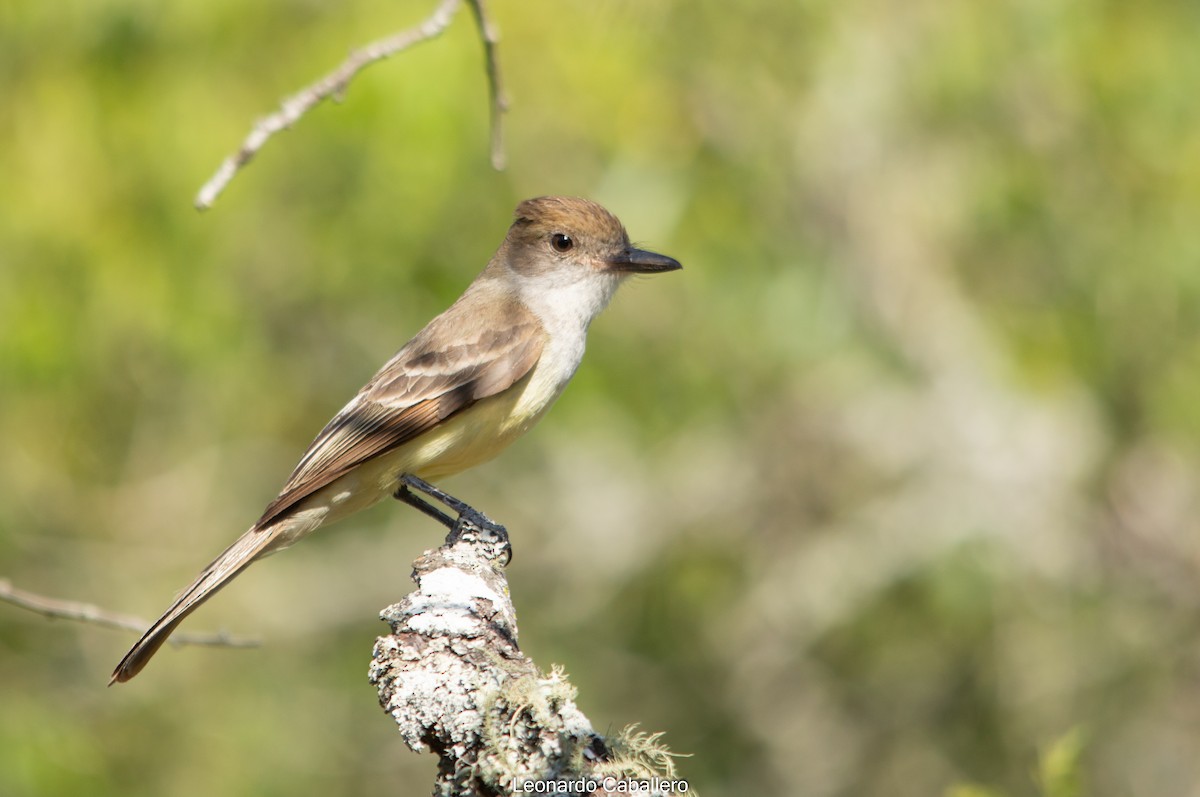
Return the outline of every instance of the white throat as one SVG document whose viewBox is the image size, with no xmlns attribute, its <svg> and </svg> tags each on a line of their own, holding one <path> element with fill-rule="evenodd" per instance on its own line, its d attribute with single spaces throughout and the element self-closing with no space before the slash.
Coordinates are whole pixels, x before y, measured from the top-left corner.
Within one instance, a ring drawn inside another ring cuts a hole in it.
<svg viewBox="0 0 1200 797">
<path fill-rule="evenodd" d="M 608 304 L 621 281 L 621 276 L 612 274 L 592 274 L 580 279 L 556 279 L 548 274 L 535 277 L 511 275 L 523 303 L 538 317 L 547 334 L 547 342 L 537 368 L 537 380 L 556 396 L 571 378 L 581 361 L 585 351 L 587 330 L 591 322 Z"/>
<path fill-rule="evenodd" d="M 554 275 L 540 275 L 536 277 L 512 276 L 522 301 L 540 320 L 552 339 L 559 336 L 567 337 L 584 336 L 591 322 L 609 303 L 622 279 L 619 275 L 596 273 L 583 278 L 565 279 L 556 279 Z"/>
</svg>

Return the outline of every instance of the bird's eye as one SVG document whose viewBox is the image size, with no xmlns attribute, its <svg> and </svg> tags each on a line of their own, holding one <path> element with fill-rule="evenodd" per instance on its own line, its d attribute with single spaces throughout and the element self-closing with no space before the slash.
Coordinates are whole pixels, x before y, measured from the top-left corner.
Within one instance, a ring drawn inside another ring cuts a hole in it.
<svg viewBox="0 0 1200 797">
<path fill-rule="evenodd" d="M 551 238 L 551 244 L 556 251 L 564 253 L 572 249 L 574 245 L 573 240 L 567 235 L 560 233 L 555 233 Z"/>
</svg>

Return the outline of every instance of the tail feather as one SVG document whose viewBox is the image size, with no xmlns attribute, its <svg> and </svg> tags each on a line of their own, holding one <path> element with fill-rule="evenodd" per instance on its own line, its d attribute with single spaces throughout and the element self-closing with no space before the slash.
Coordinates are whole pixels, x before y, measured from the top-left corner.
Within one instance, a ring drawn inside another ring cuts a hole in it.
<svg viewBox="0 0 1200 797">
<path fill-rule="evenodd" d="M 269 550 L 277 535 L 273 530 L 254 527 L 240 537 L 203 570 L 194 582 L 184 590 L 171 606 L 143 635 L 126 654 L 113 672 L 109 684 L 128 681 L 140 672 L 178 626 L 185 618 L 253 562 Z"/>
</svg>

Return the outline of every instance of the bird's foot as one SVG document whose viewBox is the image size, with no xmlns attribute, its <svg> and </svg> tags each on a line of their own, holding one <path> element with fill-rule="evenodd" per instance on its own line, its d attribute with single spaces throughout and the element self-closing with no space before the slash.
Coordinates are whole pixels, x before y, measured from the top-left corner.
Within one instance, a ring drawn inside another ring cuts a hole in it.
<svg viewBox="0 0 1200 797">
<path fill-rule="evenodd" d="M 404 474 L 400 477 L 401 487 L 393 494 L 395 498 L 415 508 L 451 529 L 445 543 L 450 546 L 459 541 L 479 541 L 504 550 L 506 562 L 511 560 L 512 552 L 506 528 L 464 502 L 411 474 Z M 457 514 L 457 518 L 452 517 L 413 492 L 415 490 L 429 496 L 444 505 Z"/>
</svg>

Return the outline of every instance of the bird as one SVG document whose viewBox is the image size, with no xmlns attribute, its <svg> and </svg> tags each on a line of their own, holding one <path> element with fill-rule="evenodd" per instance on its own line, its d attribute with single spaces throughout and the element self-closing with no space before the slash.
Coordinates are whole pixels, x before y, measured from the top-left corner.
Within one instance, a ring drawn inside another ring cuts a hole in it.
<svg viewBox="0 0 1200 797">
<path fill-rule="evenodd" d="M 260 518 L 207 566 L 128 651 L 113 672 L 109 684 L 125 682 L 137 675 L 184 619 L 252 563 L 389 496 L 406 497 L 406 486 L 439 480 L 490 460 L 540 419 L 566 387 L 584 355 L 587 329 L 629 275 L 667 272 L 683 268 L 676 259 L 634 246 L 620 220 L 596 202 L 576 197 L 542 196 L 519 202 L 505 238 L 488 263 L 457 300 L 410 339 L 321 430 Z"/>
</svg>

